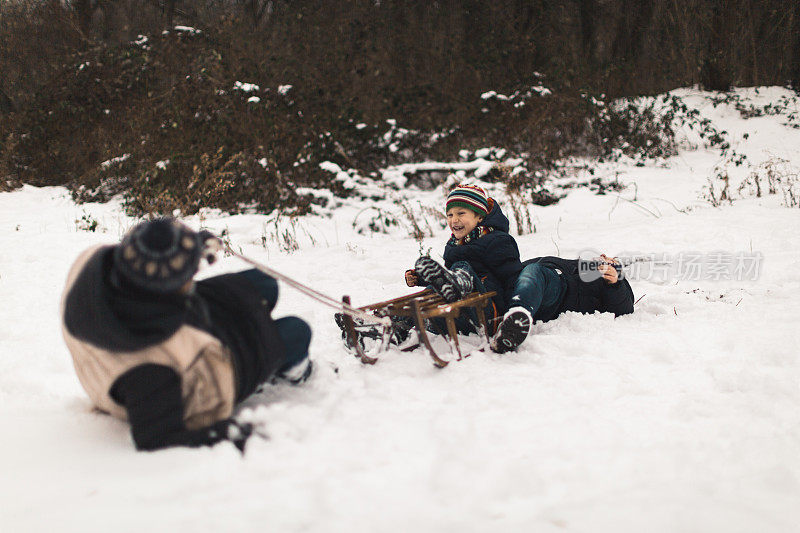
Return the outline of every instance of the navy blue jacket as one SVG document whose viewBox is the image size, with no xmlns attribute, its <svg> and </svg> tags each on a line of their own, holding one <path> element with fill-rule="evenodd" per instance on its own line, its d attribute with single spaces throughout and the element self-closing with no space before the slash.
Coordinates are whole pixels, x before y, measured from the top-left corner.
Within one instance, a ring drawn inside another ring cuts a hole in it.
<svg viewBox="0 0 800 533">
<path fill-rule="evenodd" d="M 462 245 L 447 244 L 443 256 L 447 269 L 459 261 L 467 261 L 482 281 L 487 291 L 495 291 L 499 294 L 493 299 L 499 316 L 504 314 L 508 307 L 508 302 L 519 274 L 523 267 L 516 241 L 508 232 L 509 228 L 509 221 L 502 211 L 497 202 L 493 202 L 493 208 L 479 225 L 494 228 L 492 232 Z"/>
</svg>

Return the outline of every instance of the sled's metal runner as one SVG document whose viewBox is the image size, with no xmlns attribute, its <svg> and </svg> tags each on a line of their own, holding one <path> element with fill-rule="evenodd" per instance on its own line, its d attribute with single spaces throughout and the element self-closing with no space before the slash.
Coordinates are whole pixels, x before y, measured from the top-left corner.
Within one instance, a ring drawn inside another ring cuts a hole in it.
<svg viewBox="0 0 800 533">
<path fill-rule="evenodd" d="M 494 296 L 496 292 L 478 293 L 471 293 L 456 302 L 448 303 L 439 294 L 427 289 L 422 291 L 390 300 L 358 308 L 359 310 L 387 317 L 395 316 L 412 318 L 419 338 L 426 347 L 436 366 L 442 368 L 450 362 L 439 357 L 432 346 L 425 327 L 425 319 L 443 318 L 447 326 L 447 333 L 452 351 L 458 361 L 463 358 L 459 344 L 455 322 L 463 310 L 473 308 L 479 320 L 480 333 L 488 342 L 490 334 L 487 322 L 483 311 L 489 299 Z M 352 316 L 344 315 L 348 343 L 355 351 L 363 363 L 373 364 L 378 360 L 366 354 L 358 341 Z M 388 334 L 385 330 L 380 352 L 387 348 Z M 343 301 L 349 305 L 350 297 L 344 296 Z M 415 349 L 418 345 L 407 347 L 404 351 Z"/>
</svg>

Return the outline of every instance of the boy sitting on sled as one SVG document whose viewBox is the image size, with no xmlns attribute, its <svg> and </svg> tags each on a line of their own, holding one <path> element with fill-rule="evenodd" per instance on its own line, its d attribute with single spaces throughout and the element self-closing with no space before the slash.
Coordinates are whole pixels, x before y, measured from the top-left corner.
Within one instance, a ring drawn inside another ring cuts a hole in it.
<svg viewBox="0 0 800 533">
<path fill-rule="evenodd" d="M 406 283 L 410 286 L 429 286 L 449 302 L 456 301 L 471 292 L 497 291 L 492 308 L 485 310 L 489 319 L 503 318 L 490 342 L 491 349 L 499 354 L 514 350 L 527 338 L 533 320 L 549 321 L 566 311 L 589 313 L 597 311 L 613 313 L 618 316 L 633 312 L 633 293 L 627 280 L 620 279 L 618 267 L 606 256 L 595 266 L 598 275 L 591 281 L 585 281 L 579 274 L 579 261 L 553 257 L 537 257 L 521 263 L 517 241 L 508 233 L 509 222 L 497 203 L 478 186 L 462 185 L 452 190 L 447 197 L 446 210 L 448 225 L 453 232 L 444 249 L 444 267 L 429 257 L 419 257 L 414 269 L 406 272 Z"/>
</svg>

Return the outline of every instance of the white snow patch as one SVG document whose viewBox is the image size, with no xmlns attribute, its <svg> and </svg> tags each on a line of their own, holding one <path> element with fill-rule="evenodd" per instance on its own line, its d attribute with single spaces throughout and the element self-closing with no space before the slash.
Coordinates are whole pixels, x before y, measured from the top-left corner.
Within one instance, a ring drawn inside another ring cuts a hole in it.
<svg viewBox="0 0 800 533">
<path fill-rule="evenodd" d="M 261 89 L 257 84 L 236 81 L 233 88 L 235 90 L 239 90 L 246 93 L 258 91 Z"/>
<path fill-rule="evenodd" d="M 537 86 L 531 87 L 531 90 L 535 92 L 541 96 L 547 96 L 552 94 L 552 92 L 549 88 L 539 85 L 541 86 Z"/>
<path fill-rule="evenodd" d="M 187 33 L 191 35 L 197 35 L 202 33 L 202 31 L 198 29 L 192 27 L 180 25 L 178 25 L 174 27 L 175 31 L 183 33 Z"/>
<path fill-rule="evenodd" d="M 356 188 L 358 184 L 351 176 L 335 163 L 328 161 L 326 161 L 319 164 L 320 168 L 329 172 L 336 174 L 336 180 L 341 182 L 343 187 L 347 189 L 352 189 Z"/>
<path fill-rule="evenodd" d="M 486 100 L 493 98 L 504 101 L 511 99 L 507 96 L 502 94 L 496 93 L 498 92 L 491 90 L 493 91 L 488 91 L 481 94 L 481 99 Z"/>
<path fill-rule="evenodd" d="M 394 185 L 399 188 L 405 187 L 407 180 L 406 175 L 422 171 L 465 171 L 472 172 L 475 177 L 480 178 L 486 175 L 495 163 L 481 158 L 472 161 L 466 162 L 451 163 L 433 162 L 410 164 L 405 164 L 389 167 L 380 171 L 384 182 Z"/>
<path fill-rule="evenodd" d="M 131 154 L 127 153 L 120 156 L 116 157 L 102 162 L 100 165 L 102 169 L 107 169 L 112 166 L 117 165 L 125 161 L 131 157 Z"/>
</svg>

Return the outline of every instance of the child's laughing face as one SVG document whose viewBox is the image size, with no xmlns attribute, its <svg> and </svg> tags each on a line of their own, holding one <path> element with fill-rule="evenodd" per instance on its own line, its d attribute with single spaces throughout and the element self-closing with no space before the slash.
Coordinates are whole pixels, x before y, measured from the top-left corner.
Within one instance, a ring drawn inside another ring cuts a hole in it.
<svg viewBox="0 0 800 533">
<path fill-rule="evenodd" d="M 456 239 L 461 239 L 471 232 L 483 220 L 478 214 L 470 209 L 459 206 L 454 206 L 447 210 L 447 217 L 448 225 Z"/>
</svg>

